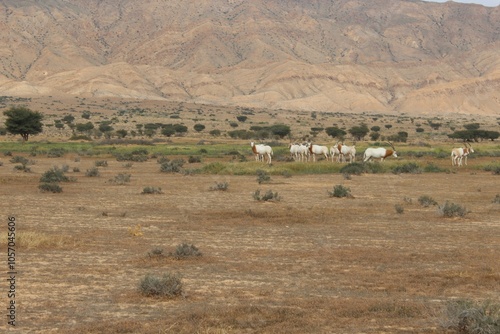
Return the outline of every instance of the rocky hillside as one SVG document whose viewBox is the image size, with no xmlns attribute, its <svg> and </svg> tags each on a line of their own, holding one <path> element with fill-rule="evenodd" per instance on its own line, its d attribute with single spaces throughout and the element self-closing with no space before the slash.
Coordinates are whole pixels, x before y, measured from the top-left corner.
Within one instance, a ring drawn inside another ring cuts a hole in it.
<svg viewBox="0 0 500 334">
<path fill-rule="evenodd" d="M 18 96 L 67 95 L 167 100 L 240 106 L 325 111 L 435 113 L 465 113 L 498 115 L 500 108 L 500 6 L 495 8 L 449 2 L 441 4 L 410 0 L 200 0 L 193 1 L 134 0 L 3 0 L 0 7 L 0 95 Z"/>
</svg>

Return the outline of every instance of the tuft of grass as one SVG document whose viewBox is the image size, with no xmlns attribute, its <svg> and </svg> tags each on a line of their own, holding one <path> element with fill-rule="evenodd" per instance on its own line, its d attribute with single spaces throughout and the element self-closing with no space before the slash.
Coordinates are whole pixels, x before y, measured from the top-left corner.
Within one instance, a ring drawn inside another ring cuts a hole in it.
<svg viewBox="0 0 500 334">
<path fill-rule="evenodd" d="M 281 198 L 277 192 L 273 192 L 272 190 L 268 190 L 265 194 L 261 195 L 260 190 L 256 190 L 253 194 L 253 198 L 258 201 L 279 201 L 282 199 Z"/>
<path fill-rule="evenodd" d="M 257 178 L 257 182 L 260 184 L 270 182 L 271 178 L 267 172 L 263 170 L 259 169 L 257 171 L 256 169 Z"/>
<path fill-rule="evenodd" d="M 215 182 L 215 185 L 212 186 L 208 189 L 211 191 L 227 191 L 229 185 L 228 182 Z"/>
<path fill-rule="evenodd" d="M 132 236 L 143 236 L 142 226 L 139 224 L 138 224 L 133 227 L 130 227 L 128 230 L 129 234 Z M 104 213 L 103 214 L 104 216 Z M 106 215 L 107 217 L 107 214 Z"/>
<path fill-rule="evenodd" d="M 165 254 L 163 248 L 155 247 L 149 253 L 148 251 L 148 256 L 151 258 L 157 258 L 157 259 L 165 257 Z"/>
<path fill-rule="evenodd" d="M 500 304 L 487 301 L 481 304 L 479 304 L 469 300 L 459 300 L 448 303 L 446 312 L 447 316 L 447 325 L 448 329 L 453 329 L 459 333 L 470 334 L 476 333 L 487 334 L 495 334 L 500 333 Z"/>
<path fill-rule="evenodd" d="M 98 167 L 106 167 L 108 166 L 108 162 L 105 160 L 99 160 L 95 161 L 95 166 Z"/>
<path fill-rule="evenodd" d="M 367 164 L 365 164 L 357 162 L 353 162 L 345 166 L 340 169 L 340 173 L 352 175 L 352 174 L 356 175 L 360 175 L 364 173 L 367 173 L 369 169 Z"/>
<path fill-rule="evenodd" d="M 148 187 L 144 187 L 142 193 L 140 194 L 163 194 L 161 187 L 157 187 L 147 186 Z"/>
<path fill-rule="evenodd" d="M 168 297 L 170 298 L 178 296 L 182 294 L 182 282 L 180 276 L 176 274 L 165 273 L 161 277 L 148 274 L 140 281 L 139 286 L 139 290 L 142 295 L 149 296 Z"/>
<path fill-rule="evenodd" d="M 438 206 L 438 213 L 442 216 L 451 218 L 456 216 L 460 217 L 464 217 L 468 212 L 466 208 L 458 204 L 452 203 L 446 200 L 445 204 Z"/>
<path fill-rule="evenodd" d="M 492 203 L 500 204 L 500 194 L 496 194 L 495 198 L 493 199 Z"/>
<path fill-rule="evenodd" d="M 419 204 L 425 207 L 428 207 L 432 205 L 436 205 L 438 204 L 432 197 L 425 195 L 423 195 L 418 198 L 418 200 Z"/>
<path fill-rule="evenodd" d="M 53 182 L 49 183 L 42 183 L 37 187 L 39 188 L 41 192 L 46 193 L 46 192 L 57 193 L 61 193 L 62 191 L 62 187 L 60 187 L 58 183 L 54 183 Z"/>
<path fill-rule="evenodd" d="M 89 169 L 86 172 L 86 176 L 91 177 L 97 177 L 101 174 L 100 173 L 97 167 L 93 167 Z"/>
<path fill-rule="evenodd" d="M 202 256 L 202 254 L 197 247 L 191 244 L 183 243 L 177 246 L 175 250 L 171 255 L 172 256 L 177 260 L 184 259 L 191 257 L 197 257 Z"/>
<path fill-rule="evenodd" d="M 395 174 L 407 173 L 414 174 L 420 174 L 422 171 L 420 167 L 415 163 L 414 163 L 410 162 L 412 163 L 408 163 L 401 165 L 399 165 L 393 168 L 392 171 Z"/>
<path fill-rule="evenodd" d="M 123 185 L 130 182 L 131 175 L 129 174 L 125 174 L 121 173 L 117 175 L 112 179 L 110 179 L 110 182 L 120 185 Z"/>
<path fill-rule="evenodd" d="M 332 191 L 328 191 L 329 196 L 332 197 L 342 198 L 345 197 L 351 198 L 352 197 L 350 188 L 342 186 L 343 185 L 335 185 Z"/>
<path fill-rule="evenodd" d="M 27 231 L 22 231 L 16 234 L 16 245 L 22 248 L 30 249 L 37 248 L 61 248 L 67 246 L 74 245 L 75 241 L 71 237 L 67 236 L 56 235 L 52 235 L 41 232 Z M 6 243 L 7 235 L 0 235 L 0 245 Z"/>
<path fill-rule="evenodd" d="M 171 161 L 167 159 L 167 161 L 162 162 L 160 166 L 160 170 L 161 172 L 170 173 L 176 173 L 181 171 L 181 169 L 184 164 L 184 160 L 182 159 L 177 159 L 171 160 Z"/>
</svg>

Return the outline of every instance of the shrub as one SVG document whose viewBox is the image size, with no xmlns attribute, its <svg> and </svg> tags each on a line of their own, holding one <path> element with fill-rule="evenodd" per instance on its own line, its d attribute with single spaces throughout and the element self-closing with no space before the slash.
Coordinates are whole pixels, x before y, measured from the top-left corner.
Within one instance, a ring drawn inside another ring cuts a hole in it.
<svg viewBox="0 0 500 334">
<path fill-rule="evenodd" d="M 101 174 L 100 173 L 97 167 L 93 167 L 89 169 L 86 172 L 86 176 L 91 177 L 97 177 Z"/>
<path fill-rule="evenodd" d="M 209 189 L 209 190 L 214 191 L 226 191 L 228 188 L 228 182 L 215 182 L 215 185 L 211 186 Z"/>
<path fill-rule="evenodd" d="M 122 185 L 126 183 L 129 183 L 131 175 L 129 174 L 123 174 L 121 173 L 117 175 L 112 179 L 109 181 L 116 184 Z"/>
<path fill-rule="evenodd" d="M 26 165 L 30 162 L 29 161 L 26 157 L 20 156 L 15 156 L 10 159 L 11 164 L 12 163 L 20 163 L 24 165 Z"/>
<path fill-rule="evenodd" d="M 428 163 L 424 168 L 424 172 L 429 173 L 431 173 L 436 172 L 434 173 L 440 172 L 444 172 L 447 170 L 442 168 L 432 163 Z"/>
<path fill-rule="evenodd" d="M 180 278 L 178 275 L 166 273 L 161 277 L 155 276 L 148 274 L 141 280 L 139 286 L 139 290 L 143 295 L 148 296 L 173 297 L 181 295 L 182 291 L 182 283 Z"/>
<path fill-rule="evenodd" d="M 499 333 L 500 325 L 500 304 L 494 304 L 490 302 L 484 302 L 481 306 L 469 300 L 459 300 L 451 302 L 447 305 L 447 310 L 448 322 L 447 326 L 449 329 L 453 329 L 460 333 L 469 334 L 475 333 L 494 334 Z"/>
<path fill-rule="evenodd" d="M 260 194 L 260 190 L 256 190 L 253 195 L 253 198 L 258 201 L 279 201 L 282 199 L 281 198 L 277 192 L 273 193 L 272 190 L 269 190 L 263 195 Z"/>
<path fill-rule="evenodd" d="M 500 204 L 500 194 L 496 194 L 496 195 L 492 202 L 498 204 Z"/>
<path fill-rule="evenodd" d="M 114 155 L 117 161 L 124 161 L 143 162 L 148 160 L 148 158 L 147 153 L 143 153 L 143 151 L 137 150 L 130 153 L 118 153 Z"/>
<path fill-rule="evenodd" d="M 17 170 L 25 172 L 30 173 L 31 171 L 30 167 L 28 167 L 24 164 L 20 164 L 22 165 L 18 165 L 14 166 L 14 169 Z"/>
<path fill-rule="evenodd" d="M 175 160 L 163 162 L 160 166 L 160 170 L 161 172 L 172 173 L 180 172 L 181 169 L 184 163 L 184 160 L 182 159 L 175 159 Z"/>
<path fill-rule="evenodd" d="M 62 192 L 62 188 L 56 183 L 50 182 L 52 183 L 41 183 L 38 188 L 43 192 L 61 193 Z"/>
<path fill-rule="evenodd" d="M 184 243 L 177 245 L 175 252 L 171 253 L 172 256 L 178 260 L 183 259 L 190 257 L 197 257 L 202 256 L 202 254 L 197 247 L 191 244 Z"/>
<path fill-rule="evenodd" d="M 443 205 L 438 206 L 438 212 L 441 216 L 448 217 L 452 217 L 456 216 L 460 217 L 464 217 L 468 212 L 465 207 L 462 206 L 458 204 L 448 202 L 447 200 L 446 203 Z"/>
<path fill-rule="evenodd" d="M 201 161 L 201 157 L 197 156 L 190 156 L 188 159 L 188 163 L 200 163 Z"/>
<path fill-rule="evenodd" d="M 257 175 L 257 182 L 260 184 L 268 182 L 270 182 L 270 178 L 271 179 L 269 175 L 266 171 L 259 169 L 256 171 Z"/>
<path fill-rule="evenodd" d="M 404 212 L 404 207 L 402 205 L 398 204 L 396 204 L 395 207 L 396 212 L 399 214 L 403 214 Z"/>
<path fill-rule="evenodd" d="M 343 185 L 335 185 L 332 191 L 328 191 L 329 196 L 332 197 L 336 197 L 340 198 L 345 197 L 352 197 L 350 188 L 342 186 Z"/>
<path fill-rule="evenodd" d="M 64 170 L 57 167 L 54 167 L 43 173 L 40 179 L 40 182 L 47 183 L 67 182 L 71 181 L 69 180 L 71 179 L 64 175 Z"/>
<path fill-rule="evenodd" d="M 484 167 L 484 170 L 487 171 L 491 171 L 493 175 L 500 175 L 500 166 L 490 166 L 492 165 Z"/>
<path fill-rule="evenodd" d="M 361 175 L 362 174 L 367 172 L 368 171 L 367 166 L 368 165 L 356 162 L 352 162 L 354 163 L 349 163 L 348 165 L 344 166 L 340 169 L 340 173 L 347 174 Z"/>
<path fill-rule="evenodd" d="M 431 197 L 426 195 L 423 195 L 418 198 L 418 200 L 419 204 L 425 207 L 429 207 L 431 205 L 435 205 L 439 204 Z"/>
<path fill-rule="evenodd" d="M 149 252 L 148 251 L 148 256 L 151 258 L 161 258 L 165 256 L 164 251 L 162 248 L 156 247 Z"/>
<path fill-rule="evenodd" d="M 161 187 L 156 187 L 146 186 L 148 187 L 144 187 L 142 193 L 140 194 L 163 194 Z"/>
<path fill-rule="evenodd" d="M 48 151 L 47 156 L 48 157 L 63 157 L 66 152 L 66 150 L 62 148 L 52 148 Z"/>
<path fill-rule="evenodd" d="M 416 174 L 420 174 L 422 170 L 421 169 L 416 163 L 407 163 L 402 165 L 394 167 L 392 171 L 395 174 L 407 173 Z"/>
<path fill-rule="evenodd" d="M 95 161 L 95 166 L 98 167 L 107 167 L 108 165 L 107 161 L 105 160 L 97 160 L 99 161 Z"/>
</svg>

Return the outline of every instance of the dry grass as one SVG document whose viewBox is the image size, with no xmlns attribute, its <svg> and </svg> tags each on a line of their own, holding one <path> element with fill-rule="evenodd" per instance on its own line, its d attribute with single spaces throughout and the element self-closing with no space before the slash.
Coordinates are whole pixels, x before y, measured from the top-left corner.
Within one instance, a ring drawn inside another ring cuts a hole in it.
<svg viewBox="0 0 500 334">
<path fill-rule="evenodd" d="M 128 166 L 108 154 L 98 155 L 69 153 L 55 158 L 38 155 L 30 173 L 15 172 L 6 158 L 0 169 L 0 212 L 15 216 L 18 224 L 19 268 L 23 273 L 19 320 L 22 331 L 38 333 L 412 333 L 447 333 L 445 311 L 449 302 L 459 299 L 480 301 L 497 300 L 500 293 L 500 240 L 499 205 L 492 200 L 498 193 L 498 176 L 474 167 L 496 162 L 495 158 L 484 156 L 469 159 L 469 167 L 450 169 L 450 160 L 428 156 L 417 158 L 406 156 L 383 163 L 388 167 L 407 162 L 431 163 L 450 172 L 395 175 L 391 173 L 353 175 L 347 179 L 324 161 L 318 162 L 306 173 L 302 164 L 274 159 L 271 167 L 253 162 L 249 148 L 246 163 L 234 162 L 231 156 L 204 156 L 201 163 L 186 164 L 190 169 L 219 164 L 225 169 L 224 182 L 231 185 L 224 191 L 212 191 L 222 176 L 208 173 L 162 173 L 155 158 Z M 160 275 L 166 271 L 179 273 L 183 280 L 183 297 L 174 299 L 145 298 L 137 290 L 138 281 L 147 274 Z M 274 119 L 257 110 L 244 124 L 294 122 L 294 135 L 305 135 L 320 119 L 311 122 L 309 113 L 277 113 Z M 58 165 L 68 165 L 75 182 L 65 183 L 63 194 L 42 193 L 38 189 L 40 175 Z M 155 248 L 170 250 L 183 243 L 196 245 L 204 254 L 195 260 L 177 261 L 169 257 L 153 258 L 145 254 Z M 417 199 L 428 195 L 438 203 L 463 203 L 470 211 L 463 217 L 443 218 L 434 205 L 422 206 Z M 264 168 L 272 177 L 262 190 L 271 189 L 282 197 L 280 201 L 255 201 L 252 195 L 259 187 L 254 174 L 257 168 Z M 207 134 L 197 134 L 191 138 L 173 138 L 156 146 L 174 149 L 183 145 L 192 147 Z M 226 119 L 233 119 L 238 112 L 223 108 L 211 127 L 228 127 Z M 395 117 L 383 117 L 376 124 L 394 124 L 393 132 L 412 129 L 408 119 L 398 124 Z M 328 193 L 337 184 L 351 189 L 352 199 L 329 197 Z M 105 158 L 109 166 L 100 169 L 101 177 L 86 177 L 84 172 Z M 211 141 L 249 145 L 246 141 L 211 138 L 201 147 L 210 149 Z M 118 186 L 109 180 L 120 174 L 130 175 L 130 181 Z M 157 118 L 148 115 L 135 117 L 138 123 L 157 122 Z M 111 108 L 95 116 L 93 121 L 114 115 Z M 143 196 L 145 187 L 161 191 L 152 196 Z M 194 106 L 186 106 L 179 121 L 186 121 L 185 117 Z M 358 115 L 346 127 L 367 119 Z M 405 211 L 403 215 L 394 211 L 397 204 Z M 332 142 L 332 138 L 320 137 L 317 141 Z M 481 144 L 494 151 L 494 143 Z M 283 177 L 283 171 L 290 171 L 293 177 Z M 217 111 L 208 109 L 202 117 Z M 4 246 L 6 237 L 4 232 L 0 244 Z M 188 157 L 176 154 L 172 159 Z M 53 133 L 49 140 L 58 140 Z M 428 135 L 414 140 L 426 140 Z"/>
<path fill-rule="evenodd" d="M 20 247 L 23 250 L 27 249 L 27 250 L 44 248 L 42 249 L 65 248 L 77 246 L 77 242 L 72 236 L 54 235 L 36 231 L 22 231 L 16 233 L 16 246 Z M 3 233 L 0 237 L 0 245 L 5 246 L 7 238 L 7 233 Z"/>
<path fill-rule="evenodd" d="M 318 332 L 341 333 L 394 333 L 409 332 L 444 333 L 442 314 L 448 302 L 455 299 L 492 300 L 498 297 L 500 284 L 498 204 L 491 202 L 497 193 L 497 176 L 487 172 L 461 170 L 448 174 L 364 174 L 345 181 L 341 174 L 300 175 L 289 178 L 273 176 L 272 189 L 284 197 L 278 202 L 257 202 L 251 197 L 258 185 L 254 175 L 223 177 L 232 186 L 224 193 L 209 190 L 220 176 L 170 174 L 160 173 L 156 160 L 150 160 L 127 170 L 119 161 L 109 160 L 101 178 L 88 178 L 82 173 L 69 173 L 78 180 L 67 184 L 62 194 L 40 193 L 37 188 L 40 175 L 54 164 L 68 163 L 72 167 L 76 164 L 83 170 L 94 165 L 96 157 L 83 157 L 77 162 L 68 162 L 67 158 L 39 158 L 31 175 L 21 177 L 9 169 L 0 169 L 2 203 L 0 210 L 16 216 L 19 230 L 19 269 L 23 271 L 22 296 L 23 312 L 20 316 L 24 330 L 33 332 L 134 333 L 291 333 Z M 147 273 L 161 275 L 165 270 L 182 274 L 184 297 L 171 300 L 143 297 L 137 290 L 137 281 Z M 180 243 L 195 244 L 204 255 L 195 261 L 153 260 L 144 255 L 153 248 L 173 249 Z M 471 210 L 465 217 L 441 218 L 435 206 L 421 207 L 416 200 L 427 194 L 439 202 L 466 203 Z M 348 186 L 355 198 L 329 198 L 328 191 L 336 184 Z M 108 179 L 125 171 L 133 176 L 124 186 L 109 185 Z M 143 196 L 141 190 L 150 183 L 162 188 L 163 194 Z M 397 214 L 393 208 L 397 204 L 404 206 L 404 215 Z M 461 182 L 466 176 L 470 183 Z"/>
</svg>

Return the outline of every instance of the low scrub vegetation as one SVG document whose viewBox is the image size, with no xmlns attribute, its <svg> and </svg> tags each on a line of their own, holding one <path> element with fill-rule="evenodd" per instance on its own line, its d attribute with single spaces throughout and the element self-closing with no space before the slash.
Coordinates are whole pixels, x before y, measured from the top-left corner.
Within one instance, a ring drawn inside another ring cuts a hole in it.
<svg viewBox="0 0 500 334">
<path fill-rule="evenodd" d="M 272 190 L 268 190 L 266 193 L 262 194 L 261 194 L 260 190 L 256 190 L 253 194 L 253 198 L 258 201 L 279 201 L 282 199 L 281 198 L 277 192 L 273 192 Z"/>
<path fill-rule="evenodd" d="M 438 203 L 431 197 L 427 195 L 423 195 L 418 198 L 418 200 L 419 204 L 425 207 L 428 207 L 432 205 L 437 205 Z"/>
<path fill-rule="evenodd" d="M 148 187 L 144 187 L 143 190 L 141 194 L 163 194 L 161 187 L 146 186 Z"/>
<path fill-rule="evenodd" d="M 445 327 L 454 330 L 458 333 L 471 334 L 479 333 L 484 334 L 496 334 L 500 333 L 500 304 L 489 302 L 478 303 L 468 300 L 459 300 L 451 302 L 447 305 L 447 323 Z"/>
<path fill-rule="evenodd" d="M 180 276 L 176 274 L 166 273 L 161 276 L 156 276 L 151 274 L 147 274 L 139 283 L 139 289 L 140 293 L 146 296 L 167 297 L 172 298 L 181 295 L 183 286 Z"/>
<path fill-rule="evenodd" d="M 466 208 L 458 204 L 453 203 L 446 200 L 445 204 L 441 205 L 438 206 L 438 212 L 441 216 L 450 218 L 453 217 L 464 217 L 468 212 Z"/>
<path fill-rule="evenodd" d="M 198 257 L 203 256 L 201 252 L 196 246 L 192 244 L 183 243 L 178 245 L 173 253 L 171 253 L 171 256 L 178 260 L 194 257 Z"/>
<path fill-rule="evenodd" d="M 215 184 L 211 186 L 210 186 L 209 190 L 214 191 L 225 191 L 227 190 L 229 185 L 228 182 L 215 182 Z"/>
<path fill-rule="evenodd" d="M 342 186 L 343 185 L 335 185 L 332 191 L 328 191 L 329 196 L 331 197 L 344 198 L 342 197 L 352 198 L 351 192 L 350 188 Z"/>
</svg>

